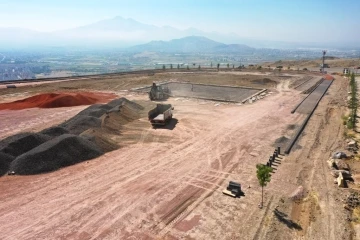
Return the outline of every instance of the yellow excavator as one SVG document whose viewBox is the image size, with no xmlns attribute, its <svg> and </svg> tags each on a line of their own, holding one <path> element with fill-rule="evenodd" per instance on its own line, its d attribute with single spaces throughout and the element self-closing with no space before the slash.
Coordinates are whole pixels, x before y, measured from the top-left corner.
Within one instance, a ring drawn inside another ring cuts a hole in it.
<svg viewBox="0 0 360 240">
<path fill-rule="evenodd" d="M 166 86 L 161 85 L 157 86 L 154 82 L 149 93 L 149 96 L 150 100 L 154 101 L 155 100 L 165 100 L 169 97 L 171 93 L 169 88 Z"/>
</svg>

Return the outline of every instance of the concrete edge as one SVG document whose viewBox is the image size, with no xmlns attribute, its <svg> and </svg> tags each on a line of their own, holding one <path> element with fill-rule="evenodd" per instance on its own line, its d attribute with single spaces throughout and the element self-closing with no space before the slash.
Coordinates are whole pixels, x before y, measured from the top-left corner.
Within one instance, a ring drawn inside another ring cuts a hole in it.
<svg viewBox="0 0 360 240">
<path fill-rule="evenodd" d="M 293 146 L 299 137 L 302 132 L 305 128 L 308 122 L 315 111 L 318 105 L 322 99 L 324 95 L 325 95 L 332 84 L 334 80 L 331 80 L 331 82 L 319 99 L 315 105 L 313 109 L 310 113 L 306 118 L 293 138 L 288 146 L 285 151 L 285 154 L 289 154 Z"/>
<path fill-rule="evenodd" d="M 260 90 L 258 91 L 265 90 L 261 88 L 257 88 L 242 86 L 224 85 L 207 84 L 199 83 L 184 82 L 172 81 L 168 81 L 166 82 L 160 82 L 156 84 L 159 85 L 163 85 L 171 83 L 188 84 L 196 85 L 207 86 L 222 87 L 239 88 L 243 89 Z M 130 89 L 130 91 L 134 91 L 144 89 L 152 86 L 144 86 L 142 87 L 134 88 Z"/>
<path fill-rule="evenodd" d="M 313 79 L 315 77 L 311 77 L 311 78 L 298 85 L 293 88 L 296 89 L 306 83 Z"/>
<path fill-rule="evenodd" d="M 264 92 L 268 90 L 266 89 L 262 89 L 262 90 L 258 92 L 243 100 L 242 99 L 242 103 L 244 103 L 253 97 L 254 97 L 258 95 L 259 95 Z"/>
<path fill-rule="evenodd" d="M 317 87 L 315 88 L 301 101 L 291 112 L 291 114 L 295 113 L 295 112 L 300 106 L 312 93 Z M 319 85 L 324 81 L 324 79 L 322 78 L 323 81 L 321 81 L 321 83 Z"/>
</svg>

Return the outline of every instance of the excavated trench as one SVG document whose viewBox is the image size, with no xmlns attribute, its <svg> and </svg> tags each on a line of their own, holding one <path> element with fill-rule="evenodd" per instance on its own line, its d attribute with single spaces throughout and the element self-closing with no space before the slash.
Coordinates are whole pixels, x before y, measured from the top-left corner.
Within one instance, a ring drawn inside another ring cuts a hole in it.
<svg viewBox="0 0 360 240">
<path fill-rule="evenodd" d="M 200 84 L 196 84 L 185 82 L 164 82 L 156 85 L 170 89 L 170 97 L 185 97 L 202 99 L 219 101 L 234 102 L 241 102 L 264 91 L 266 89 L 245 87 L 227 86 L 218 85 Z M 151 87 L 149 86 L 147 87 L 138 88 L 131 90 L 133 91 L 147 93 L 150 91 Z"/>
</svg>

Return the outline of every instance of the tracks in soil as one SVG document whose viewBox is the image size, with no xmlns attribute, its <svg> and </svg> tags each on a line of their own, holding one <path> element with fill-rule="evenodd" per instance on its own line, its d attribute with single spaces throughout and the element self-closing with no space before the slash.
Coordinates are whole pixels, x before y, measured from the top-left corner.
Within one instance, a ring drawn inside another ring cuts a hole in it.
<svg viewBox="0 0 360 240">
<path fill-rule="evenodd" d="M 10 181 L 9 177 L 3 177 L 0 181 L 3 190 L 0 194 L 2 201 L 0 208 L 0 238 L 10 235 L 12 229 L 19 229 L 12 236 L 17 239 L 40 238 L 90 238 L 94 239 L 111 238 L 121 238 L 129 234 L 135 238 L 140 234 L 145 234 L 152 238 L 157 237 L 165 237 L 172 235 L 183 236 L 176 226 L 196 211 L 207 224 L 212 221 L 227 222 L 227 218 L 233 214 L 230 207 L 234 199 L 224 197 L 221 192 L 227 180 L 240 180 L 243 186 L 251 185 L 255 186 L 254 168 L 257 163 L 266 161 L 273 141 L 279 137 L 279 132 L 296 118 L 288 113 L 294 101 L 291 92 L 283 95 L 275 94 L 268 100 L 241 107 L 234 105 L 215 107 L 213 105 L 201 106 L 195 102 L 177 103 L 178 113 L 176 117 L 179 121 L 174 130 L 154 129 L 142 125 L 142 131 L 136 131 L 131 126 L 127 127 L 131 133 L 124 139 L 134 142 L 112 152 L 107 153 L 99 158 L 51 173 L 37 176 L 15 177 Z M 253 187 L 245 197 L 238 202 L 242 209 L 240 213 L 245 224 L 254 219 L 259 196 L 257 187 Z M 212 238 L 219 239 L 225 231 L 227 225 L 215 224 Z M 208 203 L 215 210 L 208 215 L 201 211 Z M 210 236 L 194 235 L 202 240 Z M 210 233 L 203 229 L 200 234 Z M 235 220 L 231 219 L 231 224 L 235 224 Z M 38 229 L 35 234 L 31 229 Z"/>
</svg>

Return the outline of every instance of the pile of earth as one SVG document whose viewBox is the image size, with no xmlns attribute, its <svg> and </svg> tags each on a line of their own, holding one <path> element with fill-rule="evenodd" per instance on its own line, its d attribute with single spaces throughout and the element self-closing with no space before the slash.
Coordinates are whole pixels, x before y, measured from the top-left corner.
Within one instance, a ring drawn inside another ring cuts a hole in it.
<svg viewBox="0 0 360 240">
<path fill-rule="evenodd" d="M 5 103 L 0 104 L 0 110 L 8 109 L 12 110 L 16 110 L 39 107 L 40 108 L 52 108 L 67 107 L 85 105 L 90 105 L 96 103 L 106 102 L 116 97 L 116 95 L 107 93 L 80 92 L 82 93 L 49 93 L 36 95 L 25 99 L 19 100 L 13 102 Z"/>
<path fill-rule="evenodd" d="M 264 85 L 268 85 L 270 84 L 276 86 L 277 82 L 268 78 L 261 78 L 263 79 L 259 79 L 251 80 L 252 83 L 257 84 Z"/>
<path fill-rule="evenodd" d="M 36 147 L 33 149 L 21 155 L 11 162 L 9 169 L 9 171 L 21 175 L 36 174 L 53 171 L 68 166 L 87 160 L 95 158 L 103 154 L 103 152 L 93 143 L 79 136 L 68 134 L 64 134 Z"/>
<path fill-rule="evenodd" d="M 284 136 L 281 137 L 275 140 L 275 143 L 272 145 L 275 147 L 279 147 L 284 150 L 280 150 L 283 152 L 288 145 L 290 141 L 290 139 Z"/>
<path fill-rule="evenodd" d="M 106 152 L 114 150 L 118 148 L 118 144 L 112 141 L 108 134 L 120 134 L 122 125 L 140 118 L 144 108 L 140 105 L 121 97 L 106 104 L 95 104 L 85 109 L 69 120 L 57 126 L 49 128 L 37 133 L 20 133 L 0 141 L 0 176 L 7 173 L 23 175 L 44 173 L 52 171 L 87 160 L 95 158 Z"/>
</svg>

